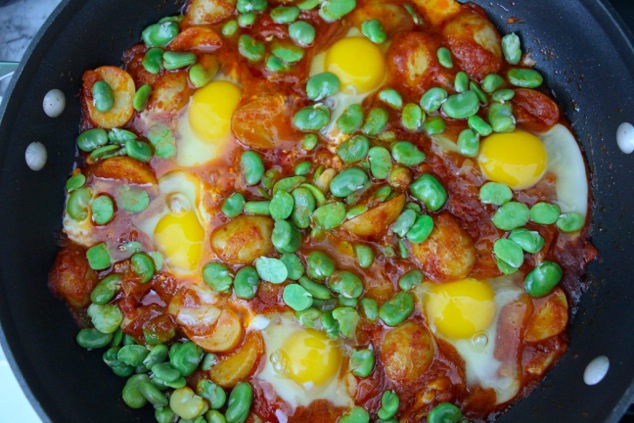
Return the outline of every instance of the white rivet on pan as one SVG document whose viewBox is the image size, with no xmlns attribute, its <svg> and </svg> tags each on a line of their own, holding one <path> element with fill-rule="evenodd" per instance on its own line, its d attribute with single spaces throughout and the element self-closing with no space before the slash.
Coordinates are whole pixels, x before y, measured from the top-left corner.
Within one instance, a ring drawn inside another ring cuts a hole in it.
<svg viewBox="0 0 634 423">
<path fill-rule="evenodd" d="M 66 102 L 65 95 L 61 90 L 57 89 L 52 89 L 45 94 L 43 101 L 43 109 L 46 115 L 52 118 L 55 118 L 61 115 L 65 108 Z"/>
<path fill-rule="evenodd" d="M 47 152 L 46 148 L 42 143 L 38 142 L 33 142 L 27 146 L 25 153 L 25 160 L 27 165 L 30 169 L 34 171 L 38 171 L 42 169 L 45 165 L 47 161 Z"/>
<path fill-rule="evenodd" d="M 584 382 L 588 385 L 595 385 L 602 381 L 606 375 L 609 369 L 610 364 L 609 359 L 604 354 L 595 358 L 587 365 L 583 376 Z"/>
<path fill-rule="evenodd" d="M 627 122 L 625 122 L 620 124 L 617 130 L 617 144 L 622 152 L 626 154 L 631 154 L 634 150 L 634 126 Z"/>
</svg>

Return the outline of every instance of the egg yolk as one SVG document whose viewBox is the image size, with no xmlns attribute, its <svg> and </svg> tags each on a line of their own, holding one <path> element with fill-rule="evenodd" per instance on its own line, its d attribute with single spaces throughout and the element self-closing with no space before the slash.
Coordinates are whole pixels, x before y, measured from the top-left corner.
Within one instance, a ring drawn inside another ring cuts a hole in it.
<svg viewBox="0 0 634 423">
<path fill-rule="evenodd" d="M 522 189 L 530 187 L 537 183 L 545 173 L 548 162 L 547 152 L 541 140 L 530 133 L 519 130 L 511 133 L 503 133 L 491 135 L 483 140 L 478 159 L 479 164 L 486 177 L 490 180 L 506 184 L 513 189 Z"/>
<path fill-rule="evenodd" d="M 189 122 L 195 134 L 201 139 L 206 142 L 212 143 L 225 137 L 229 134 L 231 121 L 234 112 L 240 101 L 241 95 L 241 91 L 239 87 L 232 83 L 227 81 L 213 81 L 204 87 L 197 90 L 193 96 L 188 111 L 188 116 Z"/>
<path fill-rule="evenodd" d="M 330 47 L 326 53 L 324 66 L 326 70 L 335 74 L 340 80 L 344 88 L 350 86 L 356 90 L 356 94 L 360 94 L 374 90 L 383 82 L 386 72 L 386 68 L 383 56 L 379 48 L 366 38 L 358 37 L 348 37 L 340 40 Z"/>
<path fill-rule="evenodd" d="M 303 385 L 308 384 L 318 387 L 322 386 L 334 378 L 338 373 L 342 358 L 340 352 L 329 338 L 323 333 L 313 329 L 297 330 L 285 340 L 280 350 L 284 357 L 284 371 L 288 377 L 298 384 Z"/>
<path fill-rule="evenodd" d="M 154 238 L 160 252 L 164 255 L 168 267 L 182 271 L 193 271 L 197 269 L 202 253 L 202 243 L 204 239 L 205 233 L 194 211 L 189 210 L 181 213 L 177 213 L 171 212 L 160 219 L 155 228 L 154 233 Z"/>
<path fill-rule="evenodd" d="M 485 282 L 469 278 L 452 282 L 432 285 L 424 302 L 426 316 L 435 326 L 437 331 L 448 338 L 459 339 L 470 338 L 476 333 L 485 329 L 492 323 L 496 312 L 493 289 Z"/>
</svg>

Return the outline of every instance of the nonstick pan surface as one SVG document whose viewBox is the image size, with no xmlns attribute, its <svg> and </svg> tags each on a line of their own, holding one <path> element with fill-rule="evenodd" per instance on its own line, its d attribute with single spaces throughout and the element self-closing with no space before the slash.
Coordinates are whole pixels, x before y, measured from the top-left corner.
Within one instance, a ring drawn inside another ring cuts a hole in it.
<svg viewBox="0 0 634 423">
<path fill-rule="evenodd" d="M 149 408 L 141 412 L 128 409 L 119 398 L 123 383 L 101 361 L 101 353 L 85 351 L 75 344 L 76 325 L 63 303 L 52 296 L 47 287 L 47 275 L 58 248 L 64 202 L 64 183 L 75 161 L 75 142 L 80 116 L 79 95 L 83 70 L 107 64 L 119 65 L 122 52 L 137 41 L 143 28 L 161 17 L 178 12 L 181 6 L 179 2 L 150 0 L 65 0 L 49 19 L 30 48 L 0 108 L 0 257 L 0 341 L 21 383 L 44 422 L 100 422 L 155 421 Z M 570 350 L 533 393 L 500 418 L 500 422 L 616 422 L 634 397 L 634 335 L 632 261 L 634 196 L 633 158 L 620 152 L 615 141 L 616 128 L 623 121 L 634 120 L 634 50 L 626 32 L 605 3 L 595 0 L 519 0 L 497 2 L 479 1 L 502 32 L 517 31 L 562 106 L 586 151 L 592 180 L 594 213 L 592 239 L 601 257 L 590 265 L 587 280 L 589 287 L 570 326 Z M 609 357 L 611 367 L 604 380 L 594 387 L 583 384 L 585 366 L 599 354 Z M 65 92 L 68 105 L 61 118 L 47 118 L 42 109 L 43 95 L 54 87 Z M 24 162 L 24 150 L 33 140 L 43 143 L 48 151 L 48 163 L 40 172 L 32 172 Z"/>
</svg>

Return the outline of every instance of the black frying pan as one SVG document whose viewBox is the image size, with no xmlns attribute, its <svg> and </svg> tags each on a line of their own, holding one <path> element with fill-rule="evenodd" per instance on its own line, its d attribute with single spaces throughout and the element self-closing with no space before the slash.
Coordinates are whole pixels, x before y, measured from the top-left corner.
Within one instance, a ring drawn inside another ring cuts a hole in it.
<svg viewBox="0 0 634 423">
<path fill-rule="evenodd" d="M 180 2 L 152 0 L 65 0 L 45 25 L 17 73 L 0 112 L 0 202 L 0 341 L 26 392 L 44 421 L 67 422 L 99 422 L 154 421 L 149 408 L 142 412 L 129 410 L 119 398 L 123 383 L 101 361 L 100 353 L 84 351 L 73 340 L 77 329 L 64 304 L 53 297 L 47 287 L 47 275 L 58 248 L 56 235 L 60 233 L 65 181 L 73 165 L 80 112 L 78 98 L 83 70 L 105 64 L 118 64 L 123 50 L 137 41 L 142 28 L 161 17 L 179 11 Z M 594 191 L 594 222 L 593 239 L 601 258 L 590 265 L 588 279 L 590 286 L 570 327 L 571 341 L 569 351 L 536 391 L 501 417 L 500 422 L 616 422 L 634 397 L 634 335 L 632 261 L 634 196 L 633 158 L 620 153 L 615 141 L 616 127 L 623 121 L 634 120 L 634 49 L 611 10 L 602 0 L 522 0 L 495 2 L 478 0 L 503 32 L 518 31 L 577 132 L 588 157 Z M 59 88 L 67 95 L 68 107 L 58 119 L 47 118 L 41 107 L 43 95 L 52 88 Z M 599 354 L 610 358 L 611 368 L 601 384 L 585 386 L 582 375 L 587 364 Z M 49 159 L 44 169 L 34 173 L 25 165 L 24 154 L 27 144 L 38 140 L 47 146 Z M 519 18 L 519 23 L 507 25 L 509 17 Z"/>
</svg>

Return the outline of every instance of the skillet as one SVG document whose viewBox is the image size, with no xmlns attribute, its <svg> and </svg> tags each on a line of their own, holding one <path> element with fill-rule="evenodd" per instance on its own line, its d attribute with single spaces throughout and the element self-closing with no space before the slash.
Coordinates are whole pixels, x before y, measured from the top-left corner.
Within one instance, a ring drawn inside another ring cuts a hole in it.
<svg viewBox="0 0 634 423">
<path fill-rule="evenodd" d="M 99 353 L 85 351 L 75 344 L 76 325 L 63 303 L 52 296 L 47 287 L 47 275 L 58 248 L 64 202 L 64 183 L 73 165 L 80 110 L 78 98 L 83 70 L 106 64 L 118 65 L 123 51 L 137 41 L 143 28 L 163 16 L 178 12 L 182 2 L 149 0 L 122 1 L 102 0 L 65 0 L 47 21 L 25 57 L 0 109 L 0 258 L 0 341 L 29 399 L 44 422 L 154 421 L 151 411 L 131 411 L 119 399 L 123 383 L 104 366 Z M 530 51 L 575 130 L 587 156 L 593 191 L 593 241 L 601 257 L 589 266 L 587 279 L 588 289 L 570 325 L 570 350 L 530 396 L 501 417 L 499 422 L 617 422 L 634 396 L 634 347 L 632 303 L 634 288 L 628 271 L 632 264 L 634 192 L 632 158 L 621 153 L 614 138 L 618 124 L 634 117 L 634 49 L 612 8 L 601 0 L 507 1 L 494 2 L 478 0 L 502 32 L 518 31 L 526 48 Z M 41 107 L 43 95 L 52 88 L 61 89 L 67 96 L 67 110 L 57 119 L 47 118 Z M 610 369 L 601 383 L 590 387 L 583 382 L 583 372 L 589 362 L 601 354 L 610 359 Z M 48 161 L 43 170 L 34 173 L 25 164 L 24 153 L 28 143 L 41 141 L 48 149 Z M 513 24 L 507 24 L 511 17 L 519 19 Z"/>
</svg>

